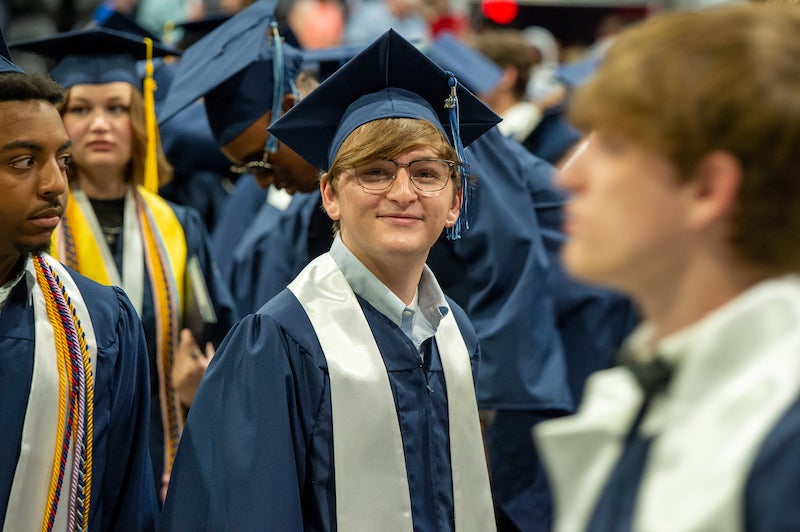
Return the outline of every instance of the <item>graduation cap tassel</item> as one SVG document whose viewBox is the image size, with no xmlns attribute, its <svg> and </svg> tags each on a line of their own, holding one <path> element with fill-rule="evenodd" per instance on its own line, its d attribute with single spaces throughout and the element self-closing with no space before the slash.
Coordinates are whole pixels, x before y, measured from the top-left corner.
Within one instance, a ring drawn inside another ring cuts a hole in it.
<svg viewBox="0 0 800 532">
<path fill-rule="evenodd" d="M 153 78 L 154 69 L 152 60 L 153 52 L 153 41 L 149 38 L 145 37 L 143 40 L 146 46 L 145 76 L 143 83 L 143 89 L 146 131 L 147 137 L 146 155 L 145 159 L 144 188 L 150 192 L 157 193 L 159 184 L 157 158 L 157 133 L 154 96 L 155 86 L 155 81 Z"/>
<path fill-rule="evenodd" d="M 280 117 L 282 109 L 282 99 L 284 87 L 284 61 L 281 38 L 278 29 L 277 21 L 272 21 L 270 25 L 273 38 L 273 59 L 272 63 L 273 69 L 273 94 L 271 123 L 273 123 Z M 267 152 L 274 153 L 277 148 L 277 138 L 270 134 L 268 137 L 265 148 Z"/>
<path fill-rule="evenodd" d="M 461 184 L 462 196 L 460 214 L 459 218 L 453 226 L 447 229 L 446 235 L 448 239 L 453 240 L 459 239 L 463 230 L 469 229 L 469 212 L 471 189 L 469 181 L 470 169 L 460 134 L 459 111 L 459 105 L 457 95 L 457 79 L 451 72 L 447 72 L 449 77 L 448 81 L 448 85 L 450 89 L 450 95 L 445 100 L 445 106 L 448 110 L 450 127 L 453 139 L 453 144 L 457 152 L 458 157 L 461 163 Z"/>
</svg>

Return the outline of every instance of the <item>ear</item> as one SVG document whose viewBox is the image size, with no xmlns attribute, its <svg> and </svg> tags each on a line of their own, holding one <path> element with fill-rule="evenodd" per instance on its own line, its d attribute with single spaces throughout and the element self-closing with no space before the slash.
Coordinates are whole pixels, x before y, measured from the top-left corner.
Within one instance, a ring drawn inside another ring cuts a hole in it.
<svg viewBox="0 0 800 532">
<path fill-rule="evenodd" d="M 719 150 L 712 152 L 705 156 L 697 166 L 690 188 L 692 194 L 690 211 L 688 221 L 690 227 L 701 229 L 727 220 L 736 206 L 738 194 L 741 186 L 742 172 L 740 162 L 729 152 Z"/>
<path fill-rule="evenodd" d="M 516 83 L 518 76 L 517 70 L 512 66 L 504 66 L 500 85 L 504 87 L 507 90 L 511 90 Z"/>
<path fill-rule="evenodd" d="M 453 227 L 458 219 L 460 212 L 461 201 L 463 194 L 463 189 L 459 189 L 459 191 L 454 195 L 453 200 L 446 219 L 445 226 L 446 228 Z"/>
<path fill-rule="evenodd" d="M 331 183 L 331 179 L 320 179 L 320 190 L 322 198 L 323 207 L 328 215 L 332 220 L 341 220 L 341 214 L 339 204 Z"/>
<path fill-rule="evenodd" d="M 283 113 L 285 113 L 295 105 L 299 100 L 294 94 L 288 93 L 284 94 L 282 102 Z"/>
</svg>

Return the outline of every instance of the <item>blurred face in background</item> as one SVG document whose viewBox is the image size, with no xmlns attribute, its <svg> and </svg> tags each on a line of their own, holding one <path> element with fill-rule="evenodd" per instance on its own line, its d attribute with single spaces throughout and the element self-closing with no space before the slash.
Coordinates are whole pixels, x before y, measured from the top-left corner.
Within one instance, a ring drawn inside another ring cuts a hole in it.
<svg viewBox="0 0 800 532">
<path fill-rule="evenodd" d="M 70 138 L 73 142 L 73 162 L 79 176 L 83 173 L 95 174 L 99 172 L 107 173 L 109 177 L 123 176 L 132 154 L 132 132 L 130 111 L 132 87 L 124 81 L 104 84 L 92 85 L 75 85 L 69 89 L 66 104 L 62 113 L 65 127 Z"/>
<path fill-rule="evenodd" d="M 582 280 L 614 287 L 630 293 L 654 283 L 665 283 L 686 258 L 690 234 L 684 222 L 687 218 L 691 197 L 689 185 L 679 183 L 677 169 L 668 159 L 624 136 L 608 132 L 594 132 L 576 149 L 560 170 L 556 183 L 570 192 L 564 228 L 568 238 L 562 249 L 562 260 L 570 273 Z"/>
</svg>

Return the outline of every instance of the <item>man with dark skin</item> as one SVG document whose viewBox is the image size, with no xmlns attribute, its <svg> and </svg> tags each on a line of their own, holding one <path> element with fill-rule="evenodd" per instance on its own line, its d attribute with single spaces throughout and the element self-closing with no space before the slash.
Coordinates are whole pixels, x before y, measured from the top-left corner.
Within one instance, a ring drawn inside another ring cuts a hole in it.
<svg viewBox="0 0 800 532">
<path fill-rule="evenodd" d="M 61 265 L 47 253 L 53 231 L 62 218 L 67 194 L 67 168 L 70 162 L 71 144 L 56 106 L 62 97 L 62 88 L 44 77 L 27 75 L 12 63 L 0 34 L 0 194 L 4 200 L 0 204 L 0 423 L 4 433 L 0 446 L 0 519 L 5 530 L 59 529 L 152 530 L 157 510 L 148 447 L 149 380 L 148 359 L 141 323 L 122 289 L 102 286 Z"/>
</svg>

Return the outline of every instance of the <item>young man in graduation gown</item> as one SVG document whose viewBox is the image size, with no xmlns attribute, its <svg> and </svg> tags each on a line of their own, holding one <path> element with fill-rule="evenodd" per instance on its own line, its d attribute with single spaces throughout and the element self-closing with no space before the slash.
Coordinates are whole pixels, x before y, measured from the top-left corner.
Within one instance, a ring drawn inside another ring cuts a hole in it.
<svg viewBox="0 0 800 532">
<path fill-rule="evenodd" d="M 800 437 L 800 253 L 796 238 L 800 231 L 800 107 L 796 96 L 800 90 L 800 7 L 794 4 L 743 4 L 661 15 L 621 34 L 594 77 L 575 93 L 569 116 L 590 134 L 563 169 L 558 181 L 572 193 L 562 255 L 568 270 L 580 278 L 624 290 L 637 303 L 645 319 L 620 352 L 620 366 L 592 375 L 577 415 L 539 424 L 536 433 L 556 496 L 556 531 L 784 531 L 800 529 L 800 461 L 796 458 Z"/>
<path fill-rule="evenodd" d="M 150 530 L 155 526 L 156 496 L 148 449 L 149 377 L 147 354 L 141 323 L 122 289 L 101 286 L 56 262 L 48 253 L 52 232 L 63 215 L 67 189 L 66 167 L 69 163 L 71 144 L 55 105 L 63 98 L 60 86 L 42 77 L 26 75 L 11 62 L 0 34 L 0 193 L 0 329 L 0 426 L 4 427 L 0 448 L 0 517 L 4 531 L 31 530 Z"/>
<path fill-rule="evenodd" d="M 341 69 L 274 124 L 272 132 L 316 166 L 330 167 L 320 184 L 325 209 L 340 229 L 330 252 L 316 259 L 280 294 L 235 327 L 213 361 L 196 398 L 178 454 L 162 520 L 166 530 L 220 528 L 278 530 L 493 530 L 494 520 L 474 392 L 473 370 L 479 353 L 475 335 L 462 309 L 445 297 L 424 262 L 433 243 L 445 228 L 457 237 L 464 191 L 454 158 L 465 162 L 460 142 L 468 143 L 495 124 L 498 118 L 400 36 L 390 31 Z M 392 130 L 393 138 L 402 138 L 401 126 L 415 133 L 396 144 L 380 147 L 381 139 L 371 129 Z"/>
</svg>

